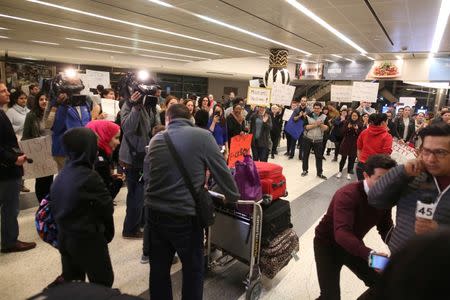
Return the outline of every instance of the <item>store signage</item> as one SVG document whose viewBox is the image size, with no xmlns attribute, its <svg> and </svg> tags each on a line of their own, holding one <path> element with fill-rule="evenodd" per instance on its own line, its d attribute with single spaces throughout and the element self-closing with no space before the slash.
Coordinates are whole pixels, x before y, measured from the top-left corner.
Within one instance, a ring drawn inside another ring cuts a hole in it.
<svg viewBox="0 0 450 300">
<path fill-rule="evenodd" d="M 271 100 L 271 90 L 270 88 L 250 87 L 249 85 L 247 96 L 247 103 L 253 105 L 267 106 L 270 104 Z"/>
<path fill-rule="evenodd" d="M 327 80 L 364 80 L 366 77 L 372 66 L 372 62 L 367 62 L 339 62 L 326 64 L 324 70 L 324 78 Z"/>
<path fill-rule="evenodd" d="M 381 80 L 400 79 L 402 74 L 403 64 L 403 60 L 384 60 L 380 61 L 376 60 L 373 64 L 366 78 L 368 80 Z"/>
<path fill-rule="evenodd" d="M 369 102 L 376 103 L 377 101 L 378 92 L 379 88 L 379 83 L 363 82 L 353 82 L 352 95 L 351 99 L 352 101 L 363 102 Z"/>
<path fill-rule="evenodd" d="M 341 85 L 332 85 L 331 88 L 331 101 L 334 102 L 350 102 L 352 98 L 352 94 L 353 86 Z"/>
<path fill-rule="evenodd" d="M 300 79 L 301 80 L 318 80 L 323 79 L 323 75 L 324 65 L 323 63 L 311 63 L 307 64 L 301 63 L 303 64 L 296 64 L 296 75 L 295 73 L 296 78 Z"/>
<path fill-rule="evenodd" d="M 429 80 L 432 81 L 432 80 L 439 81 L 450 81 L 450 59 L 448 58 L 432 58 L 430 63 Z"/>
<path fill-rule="evenodd" d="M 295 86 L 292 86 L 279 83 L 274 83 L 271 88 L 271 103 L 273 104 L 277 104 L 285 106 L 289 106 L 291 104 L 296 88 Z"/>
</svg>

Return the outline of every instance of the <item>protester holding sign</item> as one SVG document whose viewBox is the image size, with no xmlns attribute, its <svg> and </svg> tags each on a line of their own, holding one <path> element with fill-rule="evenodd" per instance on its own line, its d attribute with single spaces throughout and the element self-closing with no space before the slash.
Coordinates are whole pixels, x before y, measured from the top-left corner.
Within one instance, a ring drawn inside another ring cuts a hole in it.
<svg viewBox="0 0 450 300">
<path fill-rule="evenodd" d="M 43 121 L 44 112 L 48 102 L 46 94 L 40 93 L 33 98 L 32 109 L 27 115 L 25 121 L 23 134 L 22 136 L 22 140 L 26 140 L 36 138 L 43 136 L 51 135 L 51 131 L 45 128 Z M 52 175 L 36 178 L 35 183 L 35 193 L 39 204 L 45 196 L 49 194 L 51 185 L 53 182 L 53 173 Z"/>
<path fill-rule="evenodd" d="M 229 145 L 232 138 L 237 135 L 244 134 L 246 130 L 245 125 L 245 119 L 242 113 L 243 109 L 241 105 L 237 102 L 234 102 L 231 113 L 227 116 L 226 120 L 227 124 L 228 136 Z"/>
<path fill-rule="evenodd" d="M 282 111 L 280 107 L 276 105 L 272 105 L 270 114 L 272 122 L 271 137 L 272 142 L 271 157 L 272 159 L 276 158 L 273 155 L 278 154 L 277 149 L 278 146 L 280 141 L 283 122 L 282 117 Z"/>
<path fill-rule="evenodd" d="M 251 118 L 250 125 L 250 132 L 253 134 L 252 147 L 253 160 L 267 162 L 270 146 L 270 133 L 272 126 L 272 122 L 270 116 L 267 111 L 265 106 L 258 106 L 257 113 L 253 114 Z"/>
</svg>

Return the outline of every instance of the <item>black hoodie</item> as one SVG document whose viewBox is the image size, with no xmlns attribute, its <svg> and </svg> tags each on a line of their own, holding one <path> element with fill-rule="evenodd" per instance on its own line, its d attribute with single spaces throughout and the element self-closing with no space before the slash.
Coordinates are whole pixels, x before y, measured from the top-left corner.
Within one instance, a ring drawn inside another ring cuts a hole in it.
<svg viewBox="0 0 450 300">
<path fill-rule="evenodd" d="M 87 128 L 74 128 L 65 133 L 62 140 L 67 159 L 65 166 L 55 180 L 51 188 L 51 208 L 60 232 L 69 234 L 74 237 L 85 237 L 103 234 L 108 242 L 112 240 L 114 234 L 113 211 L 113 204 L 111 196 L 99 174 L 92 169 L 97 155 L 97 138 L 94 132 Z"/>
</svg>

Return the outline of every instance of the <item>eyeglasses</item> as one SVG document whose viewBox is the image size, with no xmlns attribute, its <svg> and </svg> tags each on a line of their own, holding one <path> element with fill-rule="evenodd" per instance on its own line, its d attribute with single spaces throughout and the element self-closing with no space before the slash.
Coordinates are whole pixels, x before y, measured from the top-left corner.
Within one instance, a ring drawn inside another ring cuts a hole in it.
<svg viewBox="0 0 450 300">
<path fill-rule="evenodd" d="M 433 155 L 438 159 L 444 159 L 448 154 L 449 156 L 450 152 L 446 150 L 442 149 L 432 150 L 424 148 L 422 148 L 421 151 L 422 156 L 427 157 L 431 156 L 429 155 Z"/>
</svg>

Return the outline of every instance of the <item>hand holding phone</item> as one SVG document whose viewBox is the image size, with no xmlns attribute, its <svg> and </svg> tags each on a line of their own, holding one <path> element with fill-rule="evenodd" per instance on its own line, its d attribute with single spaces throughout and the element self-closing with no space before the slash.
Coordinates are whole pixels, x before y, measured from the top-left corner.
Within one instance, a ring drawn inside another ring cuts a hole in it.
<svg viewBox="0 0 450 300">
<path fill-rule="evenodd" d="M 389 258 L 385 254 L 381 253 L 377 253 L 373 251 L 372 251 L 369 256 L 369 267 L 370 267 L 378 271 L 383 271 L 389 262 Z"/>
</svg>

